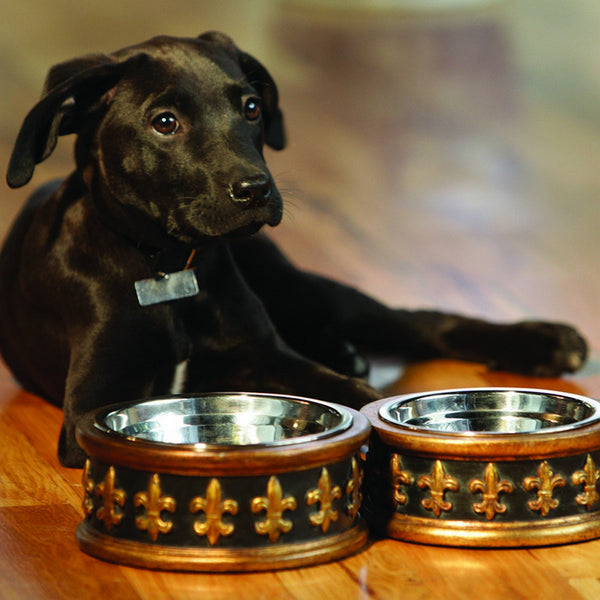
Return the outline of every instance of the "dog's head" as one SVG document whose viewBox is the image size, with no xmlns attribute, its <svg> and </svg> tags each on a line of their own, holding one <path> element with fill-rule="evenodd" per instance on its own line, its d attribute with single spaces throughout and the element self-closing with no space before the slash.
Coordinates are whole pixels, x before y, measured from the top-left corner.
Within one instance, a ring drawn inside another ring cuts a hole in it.
<svg viewBox="0 0 600 600">
<path fill-rule="evenodd" d="M 35 165 L 51 155 L 59 135 L 77 133 L 76 154 L 77 168 L 106 220 L 134 236 L 150 230 L 169 239 L 191 245 L 208 236 L 219 236 L 235 232 L 256 230 L 264 224 L 277 225 L 282 215 L 282 200 L 263 159 L 263 143 L 280 150 L 285 143 L 277 89 L 269 73 L 256 59 L 238 49 L 226 35 L 208 32 L 195 39 L 162 37 L 106 55 L 93 55 L 65 62 L 50 69 L 41 101 L 28 114 L 22 126 L 10 161 L 7 179 L 11 187 L 23 186 L 31 179 Z"/>
</svg>

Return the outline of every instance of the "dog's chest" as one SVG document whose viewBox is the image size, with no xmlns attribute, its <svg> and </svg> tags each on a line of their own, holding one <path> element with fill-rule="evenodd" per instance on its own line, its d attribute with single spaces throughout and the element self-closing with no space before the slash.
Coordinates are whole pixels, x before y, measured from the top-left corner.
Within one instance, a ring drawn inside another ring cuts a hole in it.
<svg viewBox="0 0 600 600">
<path fill-rule="evenodd" d="M 252 291 L 240 272 L 227 247 L 222 244 L 212 248 L 198 251 L 194 261 L 184 266 L 190 267 L 134 282 L 138 297 L 138 311 L 150 313 L 159 312 L 166 318 L 166 322 L 179 342 L 189 344 L 188 356 L 216 350 L 222 351 L 238 346 L 241 339 L 256 340 L 272 334 L 273 326 L 261 301 Z"/>
</svg>

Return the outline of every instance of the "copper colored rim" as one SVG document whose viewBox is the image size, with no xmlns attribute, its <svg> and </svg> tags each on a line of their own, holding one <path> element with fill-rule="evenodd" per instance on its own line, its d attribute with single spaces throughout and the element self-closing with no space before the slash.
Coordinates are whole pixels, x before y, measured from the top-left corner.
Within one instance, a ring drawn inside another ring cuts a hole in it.
<svg viewBox="0 0 600 600">
<path fill-rule="evenodd" d="M 474 435 L 430 431 L 401 424 L 393 424 L 381 418 L 379 411 L 386 404 L 390 402 L 390 397 L 367 405 L 361 411 L 370 421 L 376 434 L 383 443 L 407 453 L 438 458 L 445 458 L 457 460 L 506 460 L 533 459 L 577 454 L 596 450 L 600 448 L 600 420 L 591 421 L 586 425 L 555 431 L 551 428 L 544 432 L 493 434 L 478 433 Z M 474 391 L 484 391 L 505 388 L 474 388 Z M 569 396 L 560 392 L 549 392 L 555 394 Z M 541 390 L 525 390 L 531 392 L 544 392 Z M 457 390 L 446 390 L 452 392 Z"/>
<path fill-rule="evenodd" d="M 359 412 L 347 407 L 339 407 L 352 415 L 352 423 L 348 428 L 330 437 L 280 446 L 228 446 L 224 448 L 215 445 L 198 448 L 190 445 L 169 445 L 138 439 L 133 442 L 124 436 L 100 429 L 95 424 L 97 411 L 90 412 L 82 418 L 78 424 L 76 434 L 78 442 L 87 455 L 98 461 L 144 471 L 157 471 L 179 475 L 198 476 L 225 475 L 229 476 L 275 474 L 299 468 L 308 469 L 329 462 L 337 462 L 358 451 L 367 442 L 371 428 L 368 419 Z"/>
</svg>

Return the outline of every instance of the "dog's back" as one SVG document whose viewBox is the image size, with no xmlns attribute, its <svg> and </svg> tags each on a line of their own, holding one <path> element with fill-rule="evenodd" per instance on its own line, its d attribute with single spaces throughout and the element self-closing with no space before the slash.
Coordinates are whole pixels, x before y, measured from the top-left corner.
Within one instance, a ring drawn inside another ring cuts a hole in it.
<svg viewBox="0 0 600 600">
<path fill-rule="evenodd" d="M 44 272 L 44 244 L 40 244 L 42 231 L 34 225 L 40 211 L 56 203 L 56 193 L 62 182 L 54 181 L 42 186 L 33 193 L 20 212 L 8 234 L 0 253 L 0 284 L 2 288 L 0 295 L 0 354 L 15 376 L 25 388 L 60 405 L 62 401 L 64 386 L 51 384 L 60 380 L 56 374 L 66 373 L 68 361 L 68 348 L 62 327 L 56 327 L 56 318 L 44 305 L 45 299 L 38 296 L 40 292 L 31 290 L 32 280 L 41 276 L 47 280 L 48 285 L 61 285 L 58 277 L 53 284 L 53 275 L 51 271 Z M 32 240 L 41 254 L 34 263 L 28 262 L 27 254 L 33 250 Z"/>
</svg>

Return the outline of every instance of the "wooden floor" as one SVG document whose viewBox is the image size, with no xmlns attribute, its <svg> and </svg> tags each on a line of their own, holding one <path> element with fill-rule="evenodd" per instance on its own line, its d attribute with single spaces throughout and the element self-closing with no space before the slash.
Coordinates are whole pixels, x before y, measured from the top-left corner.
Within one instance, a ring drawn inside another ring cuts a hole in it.
<svg viewBox="0 0 600 600">
<path fill-rule="evenodd" d="M 55 62 L 92 51 L 110 51 L 159 33 L 194 35 L 208 29 L 222 29 L 266 63 L 279 84 L 288 127 L 290 148 L 267 157 L 287 200 L 284 223 L 271 233 L 298 263 L 361 287 L 391 304 L 413 307 L 436 307 L 500 320 L 540 318 L 573 322 L 587 335 L 592 351 L 588 366 L 577 376 L 562 380 L 535 380 L 486 371 L 484 366 L 440 361 L 400 369 L 394 364 L 375 371 L 390 393 L 471 385 L 520 385 L 577 391 L 600 398 L 600 4 L 594 0 L 533 0 L 492 4 L 484 11 L 440 15 L 392 8 L 353 9 L 355 2 L 328 2 L 328 10 L 290 1 L 110 0 L 74 3 L 69 0 L 7 0 L 0 11 L 0 83 L 1 87 L 0 162 L 4 169 L 21 120 L 39 94 L 46 69 Z M 19 389 L 0 365 L 0 599 L 182 599 L 209 596 L 213 599 L 393 599 L 598 599 L 600 595 L 600 541 L 542 549 L 462 550 L 374 540 L 366 551 L 340 562 L 311 568 L 259 574 L 231 575 L 161 573 L 110 565 L 79 552 L 74 533 L 81 518 L 81 471 L 60 468 L 55 455 L 61 412 Z M 0 208 L 0 237 L 34 185 L 70 169 L 70 140 L 63 140 L 55 155 L 40 166 L 30 187 L 12 192 L 3 184 Z"/>
</svg>

